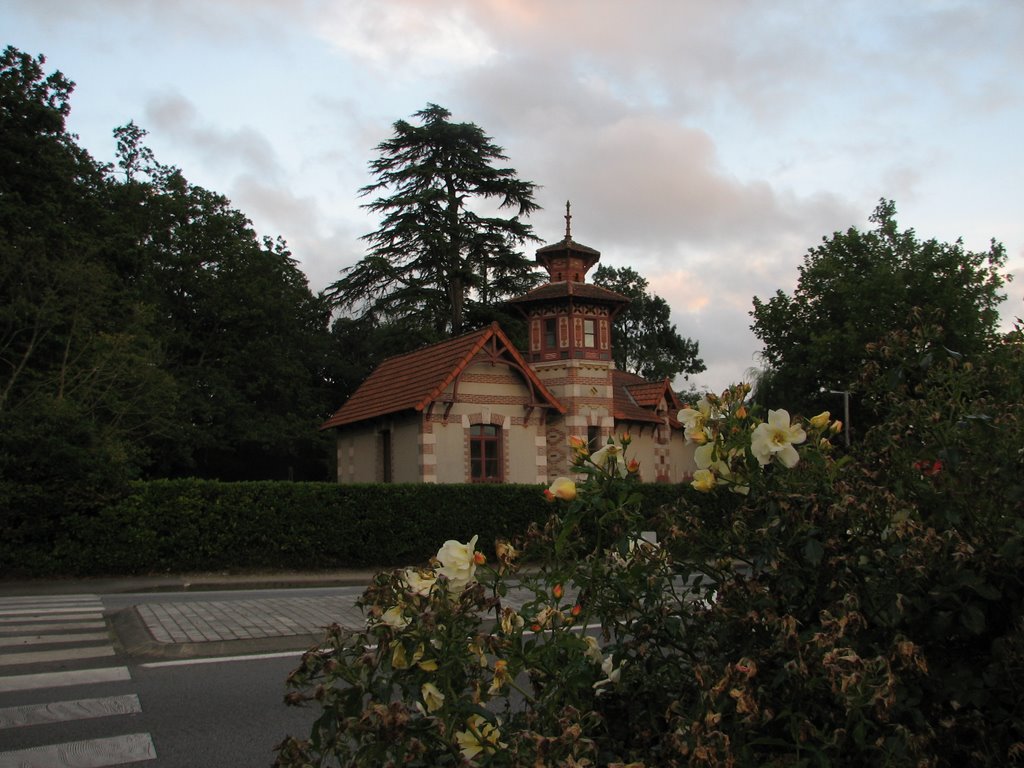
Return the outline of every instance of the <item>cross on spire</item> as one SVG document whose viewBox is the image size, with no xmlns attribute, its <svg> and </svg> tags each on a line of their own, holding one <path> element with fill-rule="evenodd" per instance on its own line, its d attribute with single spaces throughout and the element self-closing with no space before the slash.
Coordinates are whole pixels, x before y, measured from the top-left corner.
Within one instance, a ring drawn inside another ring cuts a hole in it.
<svg viewBox="0 0 1024 768">
<path fill-rule="evenodd" d="M 571 241 L 571 220 L 570 203 L 567 199 L 566 204 L 566 215 L 565 213 L 566 226 L 565 241 Z"/>
</svg>

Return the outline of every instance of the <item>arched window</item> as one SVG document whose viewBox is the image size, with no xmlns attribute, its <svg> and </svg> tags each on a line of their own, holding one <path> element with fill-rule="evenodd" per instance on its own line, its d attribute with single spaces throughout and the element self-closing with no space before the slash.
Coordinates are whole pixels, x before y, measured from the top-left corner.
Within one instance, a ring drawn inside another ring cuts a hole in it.
<svg viewBox="0 0 1024 768">
<path fill-rule="evenodd" d="M 499 426 L 488 424 L 477 424 L 470 427 L 469 443 L 470 465 L 470 478 L 472 482 L 503 482 L 503 466 L 501 446 L 501 430 Z"/>
</svg>

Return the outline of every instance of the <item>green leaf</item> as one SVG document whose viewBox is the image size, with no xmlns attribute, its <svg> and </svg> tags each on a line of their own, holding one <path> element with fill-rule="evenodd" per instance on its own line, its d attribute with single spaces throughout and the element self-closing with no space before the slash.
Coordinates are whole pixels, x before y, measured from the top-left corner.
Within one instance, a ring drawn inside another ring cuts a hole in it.
<svg viewBox="0 0 1024 768">
<path fill-rule="evenodd" d="M 816 565 L 820 564 L 824 554 L 824 547 L 818 540 L 811 538 L 806 543 L 804 547 L 804 556 L 811 564 Z"/>
</svg>

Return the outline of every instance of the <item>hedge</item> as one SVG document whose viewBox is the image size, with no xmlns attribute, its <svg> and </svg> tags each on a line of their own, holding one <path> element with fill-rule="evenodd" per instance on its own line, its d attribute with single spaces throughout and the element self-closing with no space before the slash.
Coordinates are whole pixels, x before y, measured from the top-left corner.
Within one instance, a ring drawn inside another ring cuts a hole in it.
<svg viewBox="0 0 1024 768">
<path fill-rule="evenodd" d="M 269 481 L 234 483 L 189 479 L 134 482 L 126 496 L 93 515 L 77 515 L 63 521 L 52 544 L 41 544 L 36 551 L 6 551 L 0 543 L 0 557 L 7 575 L 116 575 L 219 570 L 315 570 L 382 567 L 425 562 L 445 539 L 467 540 L 476 533 L 481 550 L 492 551 L 494 540 L 524 534 L 531 522 L 544 522 L 552 510 L 537 485 L 347 485 Z M 661 506 L 679 497 L 680 486 L 646 485 L 640 486 L 652 515 Z"/>
</svg>

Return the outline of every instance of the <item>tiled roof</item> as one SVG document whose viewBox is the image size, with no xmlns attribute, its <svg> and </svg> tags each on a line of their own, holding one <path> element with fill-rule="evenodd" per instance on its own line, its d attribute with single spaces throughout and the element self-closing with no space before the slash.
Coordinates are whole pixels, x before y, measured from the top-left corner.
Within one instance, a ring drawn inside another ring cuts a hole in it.
<svg viewBox="0 0 1024 768">
<path fill-rule="evenodd" d="M 498 325 L 494 323 L 489 327 L 407 353 L 386 359 L 375 369 L 338 411 L 319 428 L 329 429 L 407 410 L 421 411 L 442 394 L 450 383 L 469 365 L 480 350 L 493 339 L 501 350 L 529 379 L 538 398 L 548 406 L 564 413 L 564 408 L 539 380 Z"/>
<path fill-rule="evenodd" d="M 555 253 L 565 251 L 573 251 L 592 256 L 600 256 L 600 252 L 588 246 L 576 242 L 570 239 L 563 239 L 562 241 L 539 248 L 536 252 L 538 256 L 544 254 Z"/>
<path fill-rule="evenodd" d="M 544 284 L 520 297 L 509 300 L 508 304 L 515 304 L 560 299 L 571 297 L 624 305 L 630 302 L 629 298 L 621 294 L 590 283 L 566 281 Z"/>
<path fill-rule="evenodd" d="M 615 369 L 613 373 L 613 406 L 615 419 L 624 421 L 661 423 L 662 419 L 654 411 L 664 398 L 669 408 L 669 421 L 672 426 L 680 426 L 675 415 L 682 406 L 672 388 L 668 379 L 657 382 L 653 382 L 631 373 Z"/>
</svg>

